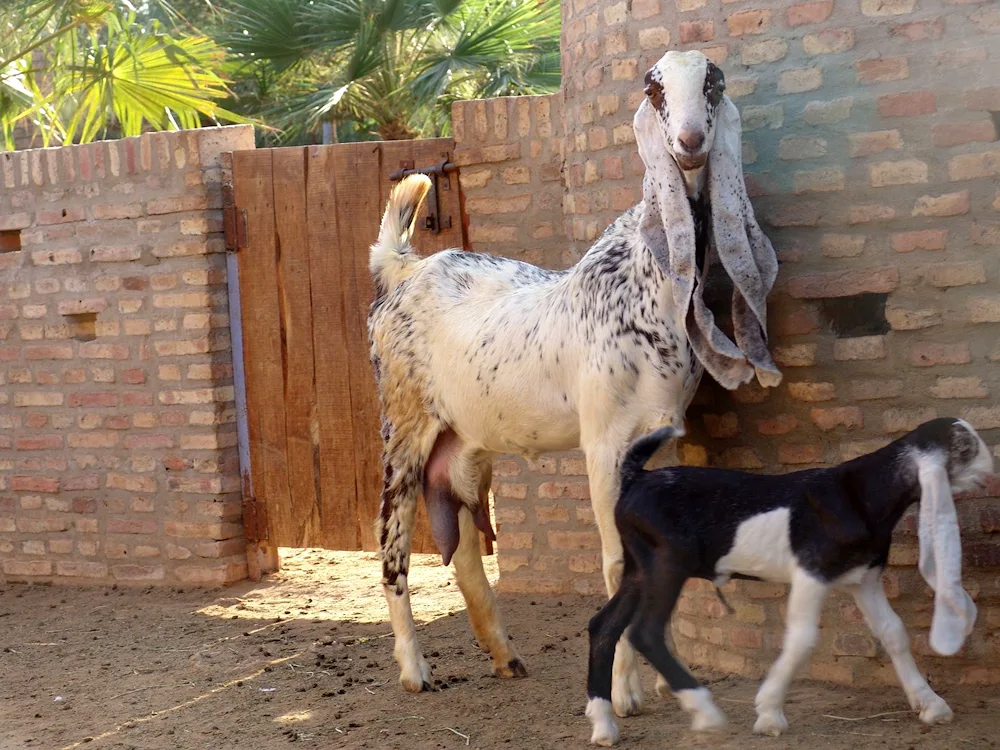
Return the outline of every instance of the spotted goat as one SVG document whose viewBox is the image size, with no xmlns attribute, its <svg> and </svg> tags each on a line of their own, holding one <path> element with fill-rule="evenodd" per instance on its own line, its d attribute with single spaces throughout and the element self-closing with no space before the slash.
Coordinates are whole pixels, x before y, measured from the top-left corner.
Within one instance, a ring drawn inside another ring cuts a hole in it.
<svg viewBox="0 0 1000 750">
<path fill-rule="evenodd" d="M 667 426 L 637 440 L 624 456 L 621 471 L 621 495 L 614 512 L 625 550 L 624 577 L 616 594 L 591 621 L 587 714 L 593 726 L 592 744 L 614 746 L 619 736 L 611 702 L 612 663 L 616 644 L 627 627 L 631 641 L 666 680 L 697 731 L 722 727 L 726 721 L 710 695 L 665 646 L 664 632 L 687 578 L 704 578 L 720 586 L 733 577 L 790 584 L 783 648 L 757 693 L 755 733 L 778 736 L 788 728 L 783 708 L 792 678 L 806 662 L 818 638 L 820 614 L 827 595 L 833 588 L 849 592 L 891 659 L 911 707 L 928 726 L 953 719 L 949 705 L 933 691 L 913 660 L 905 627 L 888 602 L 880 577 L 888 561 L 893 530 L 909 506 L 918 503 L 919 570 L 936 595 L 928 643 L 935 652 L 948 656 L 957 653 L 974 626 L 977 610 L 961 582 L 961 544 L 953 494 L 980 485 L 993 471 L 993 456 L 974 428 L 963 420 L 944 418 L 929 421 L 882 449 L 834 467 L 773 476 L 680 466 L 644 472 L 643 466 L 673 431 Z"/>
<path fill-rule="evenodd" d="M 556 272 L 508 259 L 450 249 L 423 259 L 411 246 L 414 219 L 431 183 L 425 176 L 408 176 L 391 194 L 369 261 L 376 292 L 368 322 L 382 413 L 384 488 L 376 528 L 402 686 L 413 693 L 431 688 L 431 673 L 419 647 L 411 610 L 407 577 L 416 503 L 423 493 L 434 539 L 447 565 L 452 559 L 477 642 L 491 656 L 494 673 L 503 677 L 525 675 L 525 668 L 506 633 L 481 562 L 478 531 L 495 538 L 486 512 L 493 456 L 500 454 L 534 455 L 580 447 L 585 452 L 592 504 L 602 543 L 603 569 L 609 596 L 617 590 L 624 556 L 613 518 L 620 458 L 634 436 L 660 424 L 680 425 L 704 370 L 731 389 L 755 377 L 767 386 L 781 381 L 766 347 L 766 298 L 778 269 L 772 247 L 755 220 L 742 175 L 739 113 L 724 93 L 723 72 L 699 52 L 668 52 L 646 75 L 646 97 L 633 119 L 639 150 L 646 167 L 643 202 L 618 218 L 573 268 Z M 736 344 L 718 329 L 701 296 L 703 278 L 711 258 L 717 257 L 734 283 L 732 316 Z M 643 698 L 633 648 L 622 638 L 615 666 L 615 707 L 622 716 L 640 712 Z M 662 454 L 673 461 L 673 443 Z"/>
</svg>

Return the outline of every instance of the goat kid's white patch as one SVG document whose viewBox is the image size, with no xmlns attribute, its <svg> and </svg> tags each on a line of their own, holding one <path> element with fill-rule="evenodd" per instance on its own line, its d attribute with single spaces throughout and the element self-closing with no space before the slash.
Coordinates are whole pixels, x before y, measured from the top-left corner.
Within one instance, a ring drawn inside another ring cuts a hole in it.
<svg viewBox="0 0 1000 750">
<path fill-rule="evenodd" d="M 738 528 L 731 549 L 716 563 L 716 573 L 720 576 L 729 576 L 735 573 L 754 576 L 773 582 L 790 582 L 795 563 L 791 549 L 789 528 L 790 510 L 787 506 L 754 516 L 742 522 Z"/>
</svg>

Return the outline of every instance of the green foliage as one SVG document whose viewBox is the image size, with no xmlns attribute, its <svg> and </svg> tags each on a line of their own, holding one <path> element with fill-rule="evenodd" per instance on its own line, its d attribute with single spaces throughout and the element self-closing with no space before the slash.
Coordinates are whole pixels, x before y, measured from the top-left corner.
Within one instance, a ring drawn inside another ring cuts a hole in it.
<svg viewBox="0 0 1000 750">
<path fill-rule="evenodd" d="M 493 96 L 546 93 L 559 89 L 559 0 L 311 0 L 228 0 L 221 7 L 221 22 L 214 36 L 229 50 L 237 97 L 226 104 L 236 111 L 257 113 L 278 129 L 269 140 L 287 144 L 315 141 L 321 122 L 337 122 L 340 139 L 370 137 L 397 139 L 443 135 L 450 131 L 450 106 L 454 100 Z"/>
<path fill-rule="evenodd" d="M 247 118 L 224 109 L 217 103 L 229 94 L 222 74 L 224 51 L 210 38 L 194 33 L 192 24 L 175 5 L 176 0 L 145 4 L 142 16 L 128 0 L 24 0 L 0 11 L 0 126 L 5 148 L 13 148 L 15 128 L 19 125 L 44 145 L 86 142 L 115 135 L 134 136 L 148 129 L 162 130 L 198 127 L 204 122 L 246 122 Z M 189 12 L 201 9 L 189 2 Z"/>
</svg>

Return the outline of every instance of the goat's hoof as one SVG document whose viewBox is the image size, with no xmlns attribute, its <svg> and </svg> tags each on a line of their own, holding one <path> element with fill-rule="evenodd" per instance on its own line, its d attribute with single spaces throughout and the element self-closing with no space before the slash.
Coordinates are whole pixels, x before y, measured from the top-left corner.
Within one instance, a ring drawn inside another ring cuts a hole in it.
<svg viewBox="0 0 1000 750">
<path fill-rule="evenodd" d="M 712 710 L 704 710 L 696 712 L 692 718 L 691 728 L 695 731 L 710 731 L 722 729 L 727 726 L 727 721 L 725 715 L 716 707 L 712 706 Z"/>
<path fill-rule="evenodd" d="M 945 701 L 939 695 L 933 694 L 926 699 L 920 701 L 920 712 L 919 717 L 922 722 L 928 725 L 942 724 L 951 722 L 954 716 L 953 712 Z"/>
<path fill-rule="evenodd" d="M 591 698 L 588 703 L 585 713 L 593 725 L 591 740 L 592 744 L 604 747 L 611 747 L 619 741 L 619 730 L 614 718 L 614 714 L 610 702 L 605 699 Z"/>
<path fill-rule="evenodd" d="M 429 666 L 422 658 L 418 663 L 411 668 L 403 670 L 400 676 L 400 682 L 402 686 L 407 692 L 416 693 L 433 690 L 432 685 L 431 671 Z"/>
<path fill-rule="evenodd" d="M 616 714 L 623 718 L 642 714 L 644 698 L 641 684 L 637 670 L 633 669 L 622 678 L 614 680 L 612 692 L 612 703 Z"/>
<path fill-rule="evenodd" d="M 661 675 L 657 675 L 655 686 L 656 693 L 663 699 L 673 699 L 673 692 L 665 679 Z"/>
<path fill-rule="evenodd" d="M 788 723 L 782 711 L 765 712 L 760 714 L 754 726 L 754 733 L 768 735 L 774 737 L 778 737 L 788 729 Z"/>
<path fill-rule="evenodd" d="M 493 672 L 495 676 L 506 679 L 510 678 L 527 677 L 528 673 L 525 666 L 521 660 L 515 657 L 511 659 L 505 664 L 498 664 L 494 663 L 493 668 Z"/>
</svg>

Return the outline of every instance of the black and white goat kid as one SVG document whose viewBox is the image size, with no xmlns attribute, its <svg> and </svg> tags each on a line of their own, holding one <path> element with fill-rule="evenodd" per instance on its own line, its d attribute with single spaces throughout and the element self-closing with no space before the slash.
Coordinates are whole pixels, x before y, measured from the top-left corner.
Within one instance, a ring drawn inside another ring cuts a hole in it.
<svg viewBox="0 0 1000 750">
<path fill-rule="evenodd" d="M 756 223 L 741 172 L 739 112 L 724 93 L 723 73 L 699 52 L 668 52 L 646 76 L 646 96 L 633 119 L 637 142 L 646 167 L 643 202 L 617 219 L 574 268 L 556 272 L 512 260 L 455 250 L 420 258 L 410 243 L 414 218 L 430 184 L 426 177 L 408 176 L 393 191 L 369 260 L 376 291 L 368 322 L 381 405 L 385 477 L 377 533 L 401 683 L 410 692 L 430 688 L 430 670 L 417 642 L 407 582 L 412 527 L 418 497 L 423 491 L 434 538 L 446 564 L 452 559 L 476 639 L 491 656 L 495 673 L 505 678 L 526 673 L 499 619 L 495 598 L 483 572 L 477 533 L 493 534 L 486 511 L 493 456 L 506 453 L 528 456 L 580 447 L 585 451 L 593 507 L 602 542 L 604 577 L 610 596 L 618 587 L 624 558 L 613 520 L 620 458 L 633 437 L 662 424 L 680 425 L 704 369 L 730 389 L 755 377 L 770 386 L 782 379 L 766 348 L 766 298 L 778 270 L 773 248 Z M 701 298 L 703 273 L 710 254 L 717 255 L 734 283 L 733 314 L 736 344 L 719 331 Z M 614 706 L 622 716 L 639 712 L 643 700 L 633 651 L 623 639 L 615 666 Z"/>
<path fill-rule="evenodd" d="M 886 599 L 880 576 L 888 560 L 892 531 L 908 507 L 919 501 L 919 569 L 936 595 L 929 645 L 940 655 L 956 654 L 975 623 L 976 607 L 961 586 L 961 544 L 952 493 L 970 489 L 993 471 L 993 458 L 975 430 L 962 420 L 944 418 L 930 421 L 878 451 L 829 469 L 816 469 L 775 476 L 682 466 L 644 472 L 643 466 L 661 444 L 675 435 L 671 428 L 662 428 L 636 441 L 624 456 L 621 473 L 622 494 L 614 512 L 625 550 L 625 570 L 619 591 L 591 621 L 587 716 L 593 725 L 592 743 L 609 747 L 619 737 L 610 701 L 612 661 L 616 643 L 628 627 L 630 640 L 666 680 L 683 708 L 691 714 L 694 730 L 720 727 L 726 722 L 710 694 L 665 647 L 663 633 L 687 578 L 704 578 L 720 586 L 732 577 L 791 583 L 783 649 L 757 693 L 755 732 L 777 736 L 788 727 L 782 707 L 793 675 L 807 660 L 817 638 L 820 613 L 827 594 L 834 588 L 850 592 L 866 621 L 890 657 L 911 706 L 927 725 L 949 721 L 953 711 L 930 687 L 913 660 L 905 627 Z"/>
</svg>

